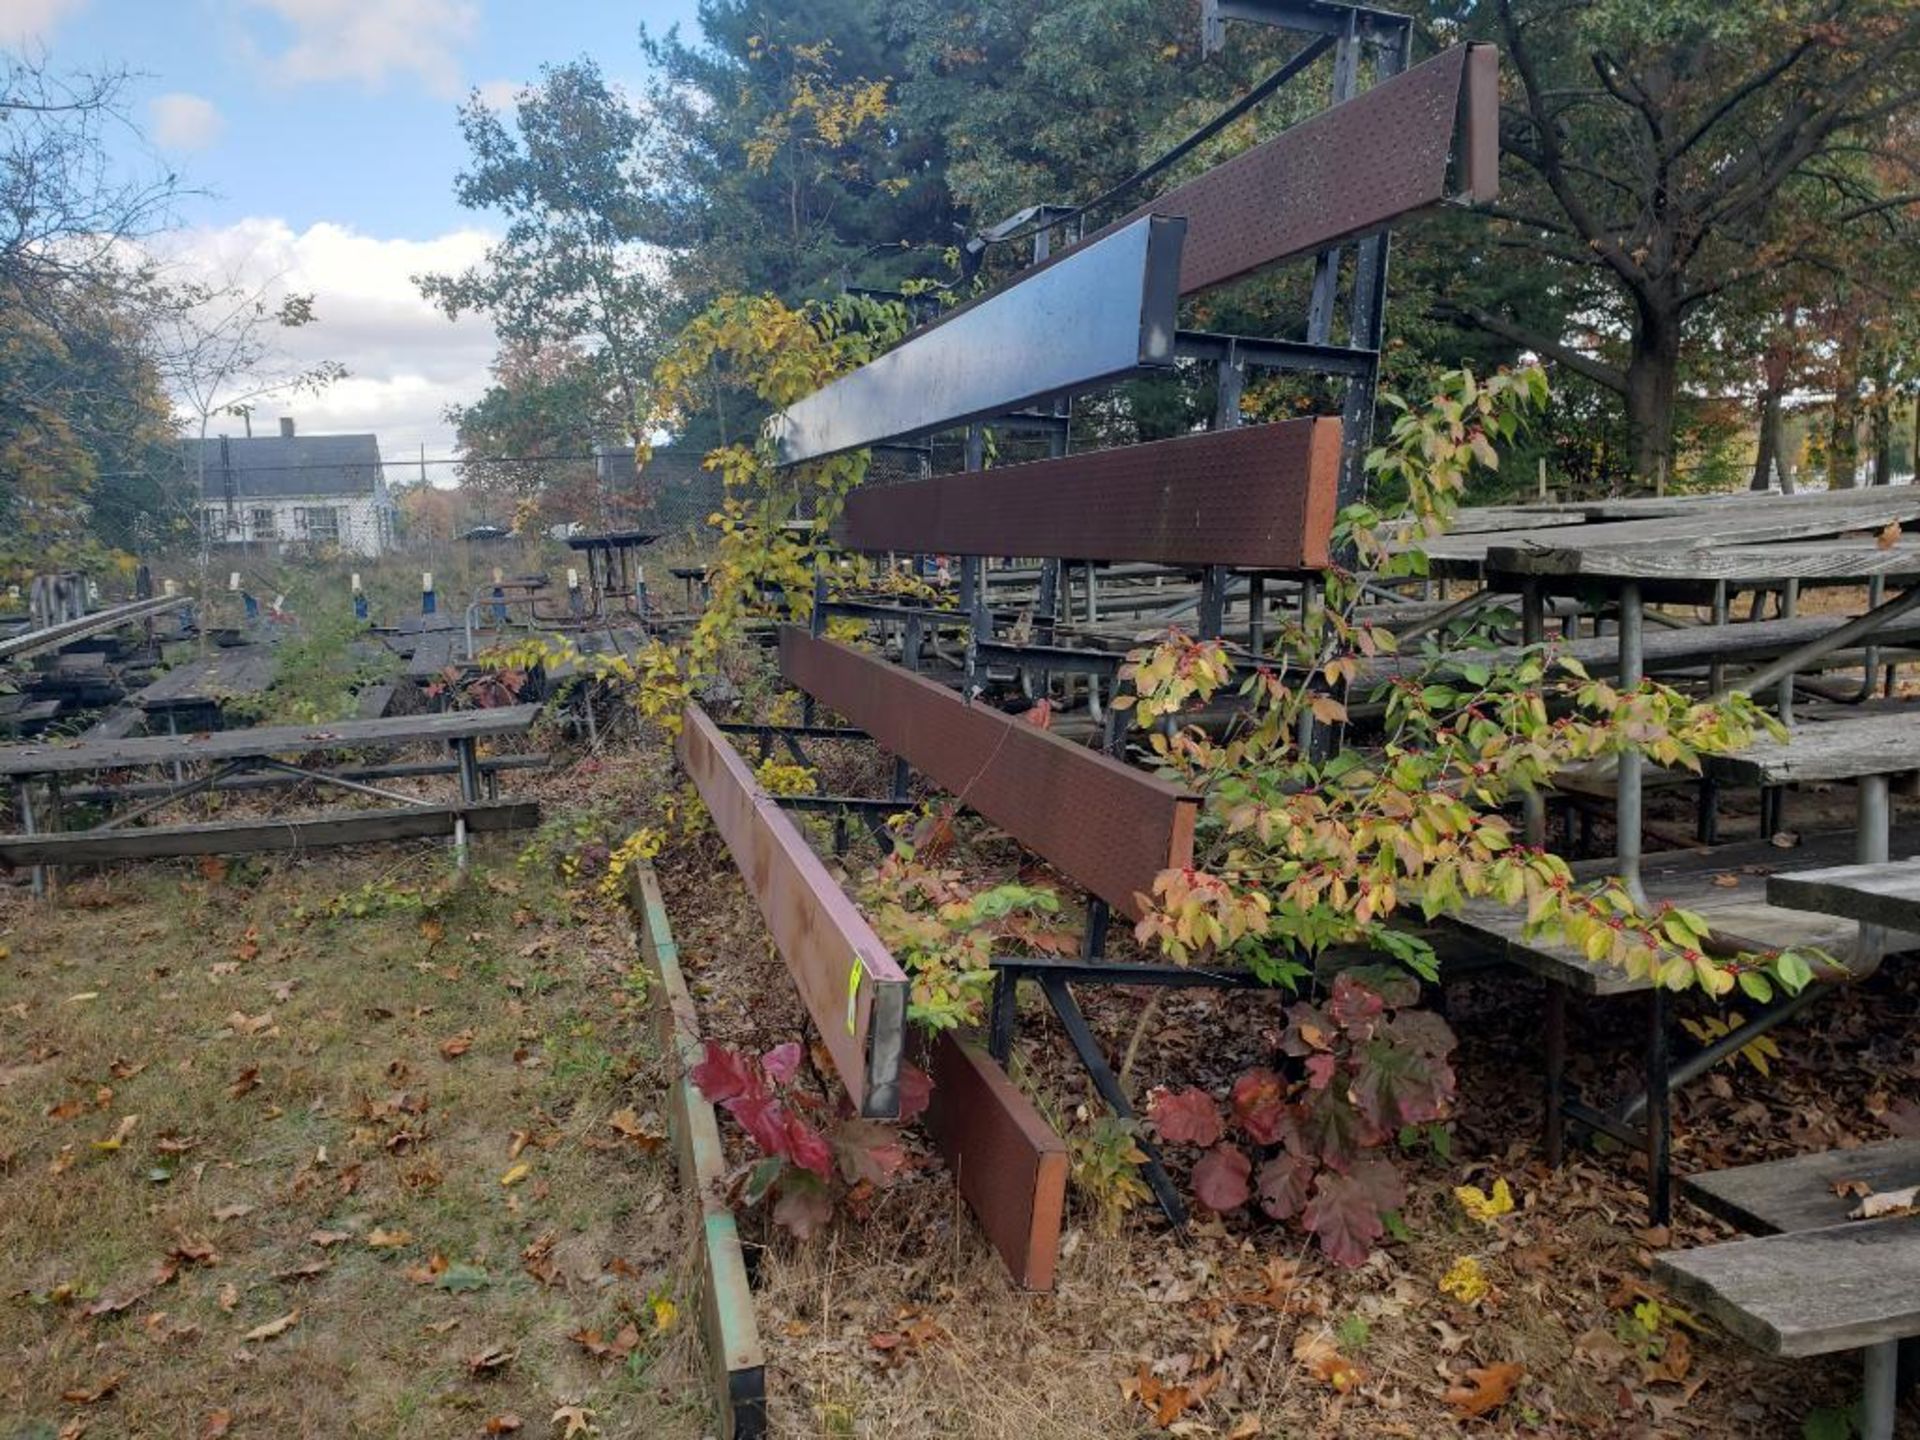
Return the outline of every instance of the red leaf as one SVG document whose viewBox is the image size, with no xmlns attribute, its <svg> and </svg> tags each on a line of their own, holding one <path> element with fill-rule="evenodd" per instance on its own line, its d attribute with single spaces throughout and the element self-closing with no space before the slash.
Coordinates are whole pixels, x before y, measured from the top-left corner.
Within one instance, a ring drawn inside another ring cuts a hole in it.
<svg viewBox="0 0 1920 1440">
<path fill-rule="evenodd" d="M 1161 1138 L 1171 1143 L 1191 1144 L 1203 1147 L 1213 1145 L 1222 1138 L 1224 1131 L 1217 1105 L 1207 1093 L 1195 1087 L 1178 1092 L 1162 1091 L 1155 1096 L 1150 1107 L 1150 1117 Z"/>
<path fill-rule="evenodd" d="M 853 1119 L 840 1125 L 834 1135 L 834 1147 L 838 1156 L 842 1173 L 850 1184 L 865 1180 L 877 1187 L 886 1186 L 906 1162 L 906 1152 L 893 1128 L 879 1122 Z"/>
<path fill-rule="evenodd" d="M 1335 1055 L 1322 1053 L 1307 1057 L 1305 1064 L 1309 1086 L 1313 1091 L 1323 1091 L 1331 1084 L 1338 1067 L 1338 1060 Z"/>
<path fill-rule="evenodd" d="M 832 1199 L 825 1186 L 806 1175 L 794 1173 L 783 1179 L 772 1213 L 773 1219 L 800 1239 L 807 1239 L 832 1219 Z"/>
<path fill-rule="evenodd" d="M 1303 1224 L 1317 1237 L 1324 1252 L 1335 1264 L 1350 1268 L 1363 1264 L 1374 1242 L 1386 1232 L 1382 1212 L 1404 1202 L 1404 1186 L 1397 1172 L 1387 1161 L 1369 1160 L 1357 1162 L 1347 1176 L 1326 1170 L 1316 1178 L 1313 1197 L 1302 1214 Z"/>
<path fill-rule="evenodd" d="M 1371 1037 L 1375 1027 L 1385 1010 L 1385 1001 L 1379 994 L 1343 972 L 1335 978 L 1329 1012 L 1334 1022 L 1354 1040 L 1363 1041 Z"/>
<path fill-rule="evenodd" d="M 1234 1119 L 1251 1140 L 1260 1145 L 1278 1144 L 1285 1111 L 1285 1084 L 1276 1073 L 1264 1066 L 1248 1070 L 1236 1079 L 1231 1091 L 1230 1106 Z"/>
<path fill-rule="evenodd" d="M 1382 1128 L 1395 1129 L 1402 1125 L 1427 1123 L 1442 1117 L 1455 1093 L 1455 1074 L 1443 1060 L 1431 1059 L 1417 1051 L 1381 1039 L 1369 1043 L 1358 1052 L 1360 1061 L 1352 1087 L 1352 1099 L 1369 1121 Z"/>
<path fill-rule="evenodd" d="M 1251 1161 L 1239 1147 L 1229 1144 L 1219 1144 L 1209 1150 L 1195 1166 L 1192 1177 L 1193 1193 L 1203 1206 L 1218 1213 L 1234 1210 L 1245 1204 L 1250 1194 Z"/>
<path fill-rule="evenodd" d="M 1336 1024 L 1324 1011 L 1308 1002 L 1300 1002 L 1287 1007 L 1288 1027 L 1281 1040 L 1281 1048 L 1288 1056 L 1301 1057 L 1330 1050 L 1337 1036 Z"/>
<path fill-rule="evenodd" d="M 746 1130 L 763 1152 L 770 1155 L 788 1156 L 789 1143 L 784 1110 L 779 1101 L 763 1093 L 750 1093 L 736 1096 L 724 1102 L 725 1108 Z"/>
<path fill-rule="evenodd" d="M 902 1062 L 899 1072 L 900 1121 L 904 1124 L 911 1121 L 926 1111 L 930 1103 L 933 1082 L 926 1072 L 909 1063 Z"/>
<path fill-rule="evenodd" d="M 758 1092 L 764 1088 L 745 1056 L 729 1050 L 710 1039 L 705 1042 L 705 1052 L 702 1060 L 689 1071 L 689 1075 L 706 1099 L 713 1103 L 722 1103 L 737 1097 Z"/>
<path fill-rule="evenodd" d="M 788 1110 L 783 1115 L 786 1140 L 785 1148 L 776 1152 L 787 1156 L 792 1162 L 825 1180 L 832 1175 L 834 1159 L 832 1149 L 818 1131 L 798 1114 Z"/>
<path fill-rule="evenodd" d="M 761 1057 L 761 1063 L 766 1073 L 775 1083 L 784 1084 L 791 1080 L 798 1069 L 803 1053 L 801 1045 L 797 1042 L 790 1041 L 767 1050 Z"/>
<path fill-rule="evenodd" d="M 1287 1220 L 1300 1213 L 1307 1203 L 1310 1183 L 1318 1167 L 1312 1159 L 1282 1152 L 1263 1163 L 1258 1173 L 1257 1190 L 1261 1210 L 1275 1220 Z"/>
</svg>

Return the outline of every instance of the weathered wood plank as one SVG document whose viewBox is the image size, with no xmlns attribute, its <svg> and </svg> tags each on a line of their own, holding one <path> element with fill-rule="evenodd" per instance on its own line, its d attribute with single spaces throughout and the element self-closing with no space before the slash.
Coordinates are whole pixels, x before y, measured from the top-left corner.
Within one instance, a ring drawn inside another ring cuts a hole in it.
<svg viewBox="0 0 1920 1440">
<path fill-rule="evenodd" d="M 1774 659 L 1842 627 L 1848 617 L 1811 615 L 1764 621 L 1647 629 L 1643 641 L 1644 669 L 1650 674 L 1703 666 L 1710 663 L 1745 664 Z M 1465 665 L 1508 667 L 1522 658 L 1523 646 L 1480 649 L 1456 649 L 1436 658 L 1414 653 L 1363 660 L 1355 685 L 1365 687 L 1412 675 L 1429 675 L 1437 679 L 1456 678 Z M 1551 641 L 1552 652 L 1575 660 L 1598 679 L 1619 674 L 1619 642 L 1616 635 Z M 1920 618 L 1902 617 L 1874 632 L 1873 643 L 1883 650 L 1920 645 Z M 1843 668 L 1847 655 L 1838 652 L 1815 662 L 1814 669 Z"/>
<path fill-rule="evenodd" d="M 1803 871 L 1768 878 L 1768 897 L 1771 902 L 1796 909 L 1830 913 L 1870 924 L 1920 932 L 1920 858 L 1879 864 L 1864 864 Z"/>
<path fill-rule="evenodd" d="M 400 762 L 378 765 L 337 766 L 325 772 L 343 779 L 376 783 L 394 779 L 409 779 L 456 775 L 459 767 L 452 758 L 441 760 Z M 61 793 L 68 802 L 120 802 L 156 798 L 178 788 L 170 779 L 114 785 L 92 785 L 67 788 Z M 320 782 L 278 771 L 256 771 L 224 776 L 209 788 L 220 792 L 280 789 Z M 518 770 L 542 769 L 551 761 L 545 752 L 479 757 L 477 767 L 482 776 Z"/>
<path fill-rule="evenodd" d="M 164 706 L 216 705 L 223 700 L 258 695 L 270 687 L 277 673 L 278 661 L 272 647 L 263 644 L 233 647 L 190 659 L 165 672 L 131 698 L 148 710 Z"/>
<path fill-rule="evenodd" d="M 1651 538 L 1630 544 L 1577 547 L 1547 541 L 1535 549 L 1512 548 L 1504 544 L 1487 547 L 1482 568 L 1488 576 L 1587 578 L 1620 580 L 1755 583 L 1793 579 L 1808 583 L 1855 584 L 1879 576 L 1898 581 L 1920 579 L 1920 539 L 1910 537 L 1888 547 L 1871 540 L 1836 539 L 1826 543 L 1730 543 L 1656 548 Z M 1581 534 L 1605 528 L 1596 526 L 1580 531 L 1545 532 L 1547 536 Z M 1622 522 L 1651 529 L 1670 522 Z"/>
<path fill-rule="evenodd" d="M 464 815 L 471 833 L 530 828 L 539 824 L 540 807 L 535 802 L 485 802 L 472 805 L 425 805 L 392 810 L 338 811 L 281 819 L 226 821 L 191 825 L 146 827 L 104 832 L 63 832 L 0 836 L 0 860 L 13 865 L 91 864 L 197 855 L 290 851 L 452 834 L 455 819 Z"/>
<path fill-rule="evenodd" d="M 786 813 L 758 785 L 750 768 L 700 706 L 688 705 L 676 749 L 682 765 L 695 784 L 759 908 L 796 987 L 857 1108 L 871 1118 L 894 1118 L 899 1110 L 898 1073 L 905 1040 L 907 977 Z"/>
<path fill-rule="evenodd" d="M 1742 1240 L 1657 1256 L 1652 1274 L 1684 1302 L 1700 1308 L 1734 1334 L 1766 1353 L 1795 1357 L 1843 1351 L 1920 1334 L 1920 1217 L 1904 1216 Z"/>
<path fill-rule="evenodd" d="M 960 1190 L 1017 1283 L 1027 1290 L 1044 1291 L 1053 1287 L 1068 1168 L 1066 1144 L 984 1048 L 944 1032 L 932 1042 L 928 1066 L 933 1085 L 926 1123 Z"/>
<path fill-rule="evenodd" d="M 409 745 L 501 737 L 526 733 L 540 711 L 532 704 L 438 714 L 341 721 L 319 726 L 276 726 L 188 735 L 140 737 L 110 742 L 65 745 L 39 744 L 0 747 L 0 777 L 66 773 L 359 749 L 393 749 Z"/>
<path fill-rule="evenodd" d="M 1859 1201 L 1854 1195 L 1836 1193 L 1835 1187 L 1849 1181 L 1863 1182 L 1873 1193 L 1884 1193 L 1920 1183 L 1920 1140 L 1897 1139 L 1874 1145 L 1825 1151 L 1686 1177 L 1680 1184 L 1695 1201 L 1727 1221 L 1756 1234 L 1776 1234 L 1843 1224 Z"/>
<path fill-rule="evenodd" d="M 1765 738 L 1736 753 L 1704 757 L 1703 766 L 1708 775 L 1733 783 L 1772 785 L 1844 781 L 1872 775 L 1891 775 L 1920 770 L 1920 704 L 1909 712 L 1891 711 L 1849 718 L 1801 723 L 1784 742 Z"/>
</svg>

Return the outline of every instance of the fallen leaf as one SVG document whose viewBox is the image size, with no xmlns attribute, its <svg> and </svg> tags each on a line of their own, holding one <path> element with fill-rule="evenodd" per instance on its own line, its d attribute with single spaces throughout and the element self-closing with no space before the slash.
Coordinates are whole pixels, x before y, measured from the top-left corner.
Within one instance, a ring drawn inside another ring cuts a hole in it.
<svg viewBox="0 0 1920 1440">
<path fill-rule="evenodd" d="M 78 1387 L 64 1391 L 62 1397 L 66 1402 L 74 1404 L 94 1404 L 108 1397 L 116 1391 L 125 1377 L 123 1373 L 116 1373 L 89 1387 Z"/>
<path fill-rule="evenodd" d="M 567 1440 L 578 1435 L 592 1435 L 600 1433 L 592 1421 L 593 1411 L 577 1405 L 560 1406 L 553 1414 L 550 1423 L 565 1426 L 561 1440 Z"/>
<path fill-rule="evenodd" d="M 488 1435 L 498 1435 L 514 1433 L 520 1430 L 524 1424 L 523 1418 L 516 1413 L 507 1412 L 490 1417 L 485 1423 L 484 1433 Z"/>
<path fill-rule="evenodd" d="M 112 1134 L 102 1139 L 93 1141 L 93 1148 L 105 1152 L 115 1152 L 121 1149 L 138 1125 L 140 1117 L 136 1115 L 128 1115 L 123 1117 Z"/>
<path fill-rule="evenodd" d="M 1364 1369 L 1341 1353 L 1336 1345 L 1323 1335 L 1303 1333 L 1295 1340 L 1292 1357 L 1314 1378 L 1328 1385 L 1338 1393 L 1347 1394 L 1365 1382 L 1366 1376 Z"/>
<path fill-rule="evenodd" d="M 255 1206 L 244 1203 L 235 1203 L 215 1208 L 211 1215 L 214 1221 L 222 1223 L 244 1217 L 254 1211 Z"/>
<path fill-rule="evenodd" d="M 1897 520 L 1888 524 L 1876 537 L 1876 546 L 1880 549 L 1892 549 L 1899 541 L 1902 534 L 1902 525 Z"/>
<path fill-rule="evenodd" d="M 258 1067 L 247 1067 L 241 1071 L 229 1087 L 228 1093 L 231 1099 L 241 1099 L 260 1085 L 260 1073 Z"/>
<path fill-rule="evenodd" d="M 1692 1358 L 1691 1342 L 1684 1331 L 1672 1330 L 1666 1337 L 1664 1347 L 1658 1360 L 1642 1365 L 1645 1378 L 1650 1383 L 1661 1381 L 1675 1383 L 1685 1380 L 1691 1368 Z"/>
<path fill-rule="evenodd" d="M 198 1237 L 185 1236 L 167 1252 L 168 1258 L 185 1265 L 212 1265 L 218 1262 L 218 1254 L 210 1242 Z"/>
<path fill-rule="evenodd" d="M 1503 1362 L 1488 1366 L 1468 1369 L 1462 1382 L 1448 1388 L 1442 1398 L 1461 1418 L 1474 1418 L 1486 1415 L 1503 1405 L 1511 1398 L 1515 1385 L 1525 1373 L 1525 1367 L 1516 1363 Z"/>
<path fill-rule="evenodd" d="M 470 1029 L 441 1042 L 440 1052 L 444 1058 L 450 1060 L 460 1057 L 470 1050 L 475 1037 Z"/>
<path fill-rule="evenodd" d="M 509 1188 L 523 1182 L 532 1172 L 532 1165 L 523 1162 L 514 1165 L 500 1177 L 500 1185 Z"/>
<path fill-rule="evenodd" d="M 274 1274 L 272 1278 L 278 1282 L 287 1283 L 316 1278 L 328 1272 L 331 1268 L 331 1263 L 324 1259 L 315 1259 Z"/>
<path fill-rule="evenodd" d="M 1516 1205 L 1506 1178 L 1497 1178 L 1490 1193 L 1473 1186 L 1456 1186 L 1453 1193 L 1468 1217 L 1484 1224 L 1492 1224 L 1499 1216 L 1512 1212 Z"/>
<path fill-rule="evenodd" d="M 353 1239 L 352 1233 L 348 1231 L 317 1229 L 310 1232 L 306 1238 L 308 1242 L 323 1248 L 329 1248 Z"/>
<path fill-rule="evenodd" d="M 1920 1206 L 1920 1184 L 1893 1191 L 1871 1193 L 1862 1198 L 1859 1205 L 1849 1212 L 1849 1219 L 1871 1219 L 1909 1213 Z"/>
<path fill-rule="evenodd" d="M 471 1374 L 476 1376 L 493 1373 L 503 1368 L 516 1358 L 518 1352 L 496 1344 L 467 1357 L 466 1364 Z"/>
<path fill-rule="evenodd" d="M 1439 1290 L 1472 1307 L 1486 1296 L 1490 1287 L 1478 1260 L 1472 1256 L 1460 1256 L 1438 1283 Z"/>
<path fill-rule="evenodd" d="M 298 1323 L 301 1311 L 296 1309 L 276 1319 L 265 1323 L 247 1332 L 243 1337 L 243 1342 L 252 1343 L 272 1339 L 285 1333 Z"/>
<path fill-rule="evenodd" d="M 388 1229 L 377 1226 L 367 1237 L 366 1244 L 372 1248 L 399 1248 L 411 1244 L 414 1238 L 411 1233 L 403 1228 Z"/>
<path fill-rule="evenodd" d="M 231 1432 L 233 1416 L 231 1411 L 223 1409 L 211 1412 L 203 1422 L 199 1432 L 199 1440 L 220 1440 Z"/>
<path fill-rule="evenodd" d="M 625 1360 L 639 1345 L 641 1338 L 636 1327 L 628 1325 L 622 1328 L 611 1341 L 605 1339 L 599 1331 L 586 1329 L 575 1332 L 567 1337 L 579 1345 L 597 1359 Z"/>
<path fill-rule="evenodd" d="M 230 1313 L 236 1308 L 240 1298 L 239 1290 L 233 1283 L 225 1283 L 220 1287 L 217 1295 L 218 1303 L 223 1310 Z"/>
</svg>

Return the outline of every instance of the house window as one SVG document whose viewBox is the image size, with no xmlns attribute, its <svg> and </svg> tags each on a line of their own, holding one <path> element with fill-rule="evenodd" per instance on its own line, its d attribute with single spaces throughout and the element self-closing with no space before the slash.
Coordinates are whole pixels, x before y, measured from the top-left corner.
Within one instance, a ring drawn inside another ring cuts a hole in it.
<svg viewBox="0 0 1920 1440">
<path fill-rule="evenodd" d="M 270 508 L 255 507 L 251 510 L 249 527 L 252 538 L 256 540 L 270 540 L 277 537 L 277 525 L 274 511 Z"/>
<path fill-rule="evenodd" d="M 340 539 L 339 510 L 334 507 L 300 507 L 295 509 L 295 529 L 299 537 L 315 544 L 338 544 Z"/>
<path fill-rule="evenodd" d="M 239 517 L 224 507 L 208 507 L 203 514 L 203 535 L 208 541 L 217 542 L 239 538 Z"/>
</svg>

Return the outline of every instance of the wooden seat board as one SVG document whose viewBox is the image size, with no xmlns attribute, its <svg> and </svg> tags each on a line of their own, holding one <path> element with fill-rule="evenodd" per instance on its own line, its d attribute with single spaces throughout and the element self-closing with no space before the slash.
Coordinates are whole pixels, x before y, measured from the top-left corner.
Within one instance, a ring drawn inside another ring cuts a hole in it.
<svg viewBox="0 0 1920 1440">
<path fill-rule="evenodd" d="M 1873 775 L 1888 775 L 1920 771 L 1920 704 L 1907 711 L 1893 711 L 1797 725 L 1785 742 L 1764 738 L 1738 753 L 1704 757 L 1703 764 L 1709 776 L 1735 783 L 1770 785 L 1846 781 Z"/>
<path fill-rule="evenodd" d="M 1920 931 L 1920 857 L 1881 864 L 1863 864 L 1810 870 L 1769 878 L 1768 898 L 1777 904 L 1801 910 L 1819 911 L 1843 916 L 1866 923 Z"/>
<path fill-rule="evenodd" d="M 1920 1216 L 1899 1216 L 1735 1241 L 1656 1256 L 1653 1275 L 1683 1302 L 1702 1310 L 1732 1333 L 1764 1352 L 1790 1357 L 1827 1354 L 1920 1335 Z"/>
<path fill-rule="evenodd" d="M 1863 1182 L 1873 1193 L 1886 1193 L 1920 1183 L 1920 1139 L 1897 1139 L 1850 1149 L 1834 1149 L 1695 1175 L 1681 1180 L 1682 1188 L 1699 1204 L 1733 1224 L 1756 1234 L 1775 1234 L 1842 1224 L 1860 1201 L 1852 1194 L 1835 1192 L 1847 1181 Z"/>
</svg>

